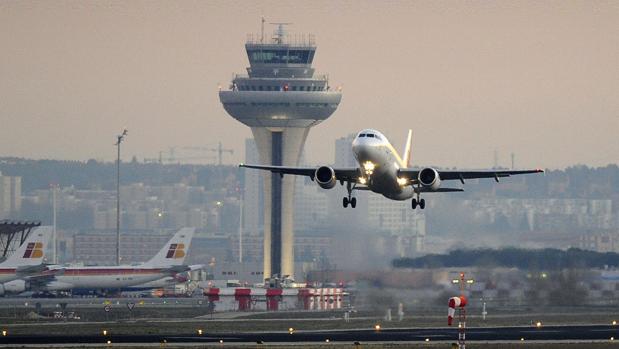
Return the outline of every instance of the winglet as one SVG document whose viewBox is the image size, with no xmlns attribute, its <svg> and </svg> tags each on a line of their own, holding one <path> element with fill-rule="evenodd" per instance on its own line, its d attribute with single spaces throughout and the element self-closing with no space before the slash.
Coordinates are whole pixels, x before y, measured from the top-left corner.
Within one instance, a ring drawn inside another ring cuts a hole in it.
<svg viewBox="0 0 619 349">
<path fill-rule="evenodd" d="M 409 128 L 407 138 L 403 155 L 403 159 L 402 159 L 404 163 L 403 165 L 407 167 L 411 167 L 411 157 L 412 137 L 412 130 L 410 129 Z"/>
</svg>

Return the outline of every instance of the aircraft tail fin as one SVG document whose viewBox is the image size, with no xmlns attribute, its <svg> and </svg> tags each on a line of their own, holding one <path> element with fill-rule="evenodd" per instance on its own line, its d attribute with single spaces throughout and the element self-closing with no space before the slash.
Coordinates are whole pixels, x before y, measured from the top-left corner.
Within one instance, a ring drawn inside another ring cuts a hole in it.
<svg viewBox="0 0 619 349">
<path fill-rule="evenodd" d="M 155 267 L 169 267 L 182 265 L 188 252 L 195 230 L 195 228 L 182 228 L 171 238 L 155 256 L 143 264 L 146 266 Z"/>
<path fill-rule="evenodd" d="M 5 266 L 15 267 L 26 266 L 33 266 L 41 264 L 46 256 L 46 251 L 49 247 L 49 246 L 53 231 L 51 226 L 39 226 L 31 231 L 27 238 L 2 265 Z"/>
<path fill-rule="evenodd" d="M 403 155 L 403 160 L 404 164 L 402 164 L 408 168 L 411 167 L 411 155 L 412 149 L 411 151 L 412 145 L 412 130 L 410 129 L 409 128 L 407 138 Z"/>
</svg>

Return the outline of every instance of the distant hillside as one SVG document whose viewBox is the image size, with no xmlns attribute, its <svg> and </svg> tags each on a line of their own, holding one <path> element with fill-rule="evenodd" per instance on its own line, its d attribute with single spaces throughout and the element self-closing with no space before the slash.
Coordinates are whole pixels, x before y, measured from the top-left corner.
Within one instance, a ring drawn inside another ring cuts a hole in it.
<svg viewBox="0 0 619 349">
<path fill-rule="evenodd" d="M 112 162 L 100 162 L 93 160 L 86 161 L 40 160 L 34 160 L 15 158 L 0 158 L 0 171 L 5 175 L 22 177 L 22 191 L 26 193 L 36 189 L 47 189 L 51 183 L 56 183 L 63 187 L 73 186 L 79 189 L 96 189 L 111 190 L 115 188 L 116 182 L 116 164 Z M 132 162 L 121 162 L 121 184 L 126 184 L 140 182 L 150 185 L 164 185 L 184 182 L 188 184 L 209 187 L 222 187 L 228 176 L 237 174 L 239 170 L 236 166 L 192 165 L 148 163 Z"/>
<path fill-rule="evenodd" d="M 500 267 L 517 268 L 525 270 L 559 270 L 571 268 L 602 268 L 606 266 L 613 267 L 619 266 L 619 254 L 611 252 L 607 253 L 601 253 L 573 248 L 566 250 L 550 249 L 530 250 L 514 248 L 505 248 L 503 249 L 453 250 L 447 254 L 432 254 L 417 258 L 404 258 L 392 260 L 392 265 L 396 268 L 432 268 L 455 267 Z"/>
</svg>

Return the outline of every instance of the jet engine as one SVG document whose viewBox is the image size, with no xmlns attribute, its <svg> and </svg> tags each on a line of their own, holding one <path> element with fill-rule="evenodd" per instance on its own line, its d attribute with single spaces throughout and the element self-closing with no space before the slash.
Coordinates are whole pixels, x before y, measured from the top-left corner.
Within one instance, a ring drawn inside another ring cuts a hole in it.
<svg viewBox="0 0 619 349">
<path fill-rule="evenodd" d="M 0 296 L 2 296 L 8 293 L 17 294 L 21 293 L 27 290 L 26 282 L 23 280 L 12 280 L 14 281 L 10 281 L 3 284 L 0 283 Z"/>
<path fill-rule="evenodd" d="M 440 176 L 437 170 L 433 168 L 424 168 L 419 172 L 418 177 L 419 183 L 425 188 L 429 189 L 430 191 L 439 189 L 441 183 Z"/>
<path fill-rule="evenodd" d="M 315 172 L 314 178 L 320 187 L 324 189 L 330 189 L 334 187 L 337 182 L 334 169 L 328 166 L 320 166 Z"/>
</svg>

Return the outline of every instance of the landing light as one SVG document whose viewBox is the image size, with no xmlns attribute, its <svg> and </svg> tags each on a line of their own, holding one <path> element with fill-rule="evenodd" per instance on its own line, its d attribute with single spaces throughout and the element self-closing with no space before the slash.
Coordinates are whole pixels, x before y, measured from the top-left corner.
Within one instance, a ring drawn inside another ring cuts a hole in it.
<svg viewBox="0 0 619 349">
<path fill-rule="evenodd" d="M 542 324 L 539 320 L 536 324 L 536 327 L 540 328 L 542 325 Z"/>
<path fill-rule="evenodd" d="M 7 330 L 3 330 L 2 332 L 2 336 L 5 336 L 3 337 L 7 336 L 8 333 Z"/>
<path fill-rule="evenodd" d="M 203 334 L 203 330 L 202 329 L 198 329 L 197 331 L 198 335 L 202 335 Z"/>
<path fill-rule="evenodd" d="M 294 328 L 290 327 L 288 330 L 289 334 L 293 334 L 294 332 Z"/>
<path fill-rule="evenodd" d="M 102 332 L 103 336 L 106 336 L 108 332 L 107 330 L 103 330 Z"/>
<path fill-rule="evenodd" d="M 617 321 L 615 320 L 613 320 L 612 323 L 612 325 L 617 325 Z"/>
<path fill-rule="evenodd" d="M 409 179 L 403 178 L 397 178 L 397 181 L 399 185 L 403 186 L 407 184 L 408 180 Z"/>
<path fill-rule="evenodd" d="M 428 342 L 430 341 L 430 338 L 426 338 L 425 341 Z"/>
<path fill-rule="evenodd" d="M 365 184 L 367 183 L 367 179 L 364 177 L 360 177 L 359 179 L 359 183 L 361 184 Z"/>
<path fill-rule="evenodd" d="M 378 324 L 375 325 L 375 330 L 378 331 L 381 329 L 381 326 Z"/>
<path fill-rule="evenodd" d="M 363 163 L 363 167 L 366 173 L 368 174 L 372 174 L 375 168 L 375 164 L 370 161 L 367 161 Z"/>
</svg>

